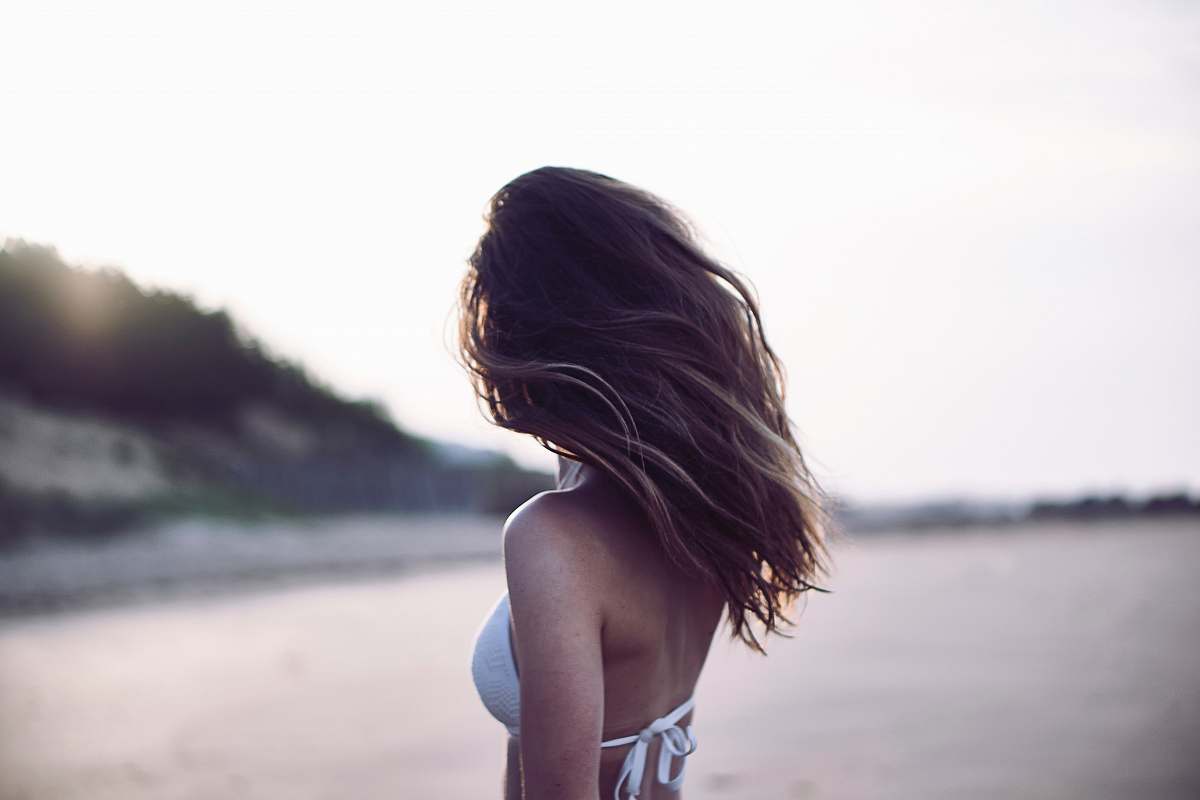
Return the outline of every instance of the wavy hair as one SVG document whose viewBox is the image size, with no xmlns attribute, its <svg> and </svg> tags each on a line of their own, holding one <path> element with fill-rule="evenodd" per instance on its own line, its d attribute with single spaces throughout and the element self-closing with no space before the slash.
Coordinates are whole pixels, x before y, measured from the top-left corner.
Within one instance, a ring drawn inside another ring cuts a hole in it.
<svg viewBox="0 0 1200 800">
<path fill-rule="evenodd" d="M 756 652 L 767 654 L 748 624 L 752 616 L 777 635 L 795 599 L 808 590 L 828 592 L 809 581 L 831 569 L 825 541 L 831 529 L 827 497 L 805 463 L 784 407 L 786 372 L 764 336 L 757 299 L 745 279 L 702 252 L 693 222 L 658 196 L 601 173 L 547 165 L 516 177 L 491 196 L 484 218 L 486 226 L 459 287 L 458 357 L 495 425 L 530 435 L 552 453 L 592 465 L 617 479 L 644 509 L 667 555 L 679 568 L 722 586 L 732 633 Z"/>
</svg>

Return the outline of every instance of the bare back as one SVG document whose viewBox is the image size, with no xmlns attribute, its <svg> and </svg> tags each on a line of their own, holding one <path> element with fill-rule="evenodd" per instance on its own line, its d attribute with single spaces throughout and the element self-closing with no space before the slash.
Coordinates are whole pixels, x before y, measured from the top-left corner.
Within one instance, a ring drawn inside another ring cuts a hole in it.
<svg viewBox="0 0 1200 800">
<path fill-rule="evenodd" d="M 724 611 L 724 597 L 715 587 L 684 573 L 668 559 L 642 511 L 614 480 L 588 467 L 583 480 L 578 462 L 569 462 L 560 472 L 559 488 L 533 497 L 514 513 L 524 513 L 539 505 L 552 504 L 574 516 L 589 519 L 589 530 L 602 531 L 604 552 L 617 569 L 605 571 L 612 577 L 580 590 L 600 592 L 604 622 L 601 635 L 604 683 L 603 740 L 633 734 L 692 695 Z M 599 778 L 602 798 L 611 796 L 629 745 L 601 749 Z M 641 797 L 681 799 L 681 795 L 655 782 L 648 769 Z M 647 763 L 656 763 L 661 742 L 656 739 L 647 754 Z M 691 723 L 694 712 L 690 712 L 677 723 L 683 727 Z M 697 739 L 703 739 L 703 725 L 696 725 Z M 703 698 L 697 698 L 697 708 L 703 708 Z"/>
</svg>

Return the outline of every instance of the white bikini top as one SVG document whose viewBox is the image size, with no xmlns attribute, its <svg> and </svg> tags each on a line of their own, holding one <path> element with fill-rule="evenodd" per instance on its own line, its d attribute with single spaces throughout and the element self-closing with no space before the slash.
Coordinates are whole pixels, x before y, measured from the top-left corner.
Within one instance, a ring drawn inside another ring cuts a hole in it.
<svg viewBox="0 0 1200 800">
<path fill-rule="evenodd" d="M 471 666 L 475 686 L 485 707 L 514 736 L 519 736 L 520 699 L 518 674 L 509 633 L 509 597 L 506 591 L 496 603 L 476 635 Z M 614 800 L 620 800 L 621 784 L 626 783 L 627 797 L 636 798 L 641 790 L 649 743 L 656 735 L 662 738 L 657 771 L 657 781 L 672 791 L 678 791 L 682 785 L 686 763 L 682 764 L 676 777 L 669 776 L 673 756 L 685 757 L 695 750 L 697 743 L 690 724 L 683 730 L 676 723 L 695 705 L 693 696 L 662 717 L 655 720 L 636 734 L 600 742 L 602 748 L 634 743 L 624 761 L 614 791 Z"/>
</svg>

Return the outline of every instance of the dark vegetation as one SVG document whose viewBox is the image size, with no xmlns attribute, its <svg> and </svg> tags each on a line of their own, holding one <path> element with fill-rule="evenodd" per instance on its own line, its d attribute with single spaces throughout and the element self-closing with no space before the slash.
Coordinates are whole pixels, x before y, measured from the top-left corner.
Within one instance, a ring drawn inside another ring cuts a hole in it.
<svg viewBox="0 0 1200 800">
<path fill-rule="evenodd" d="M 1063 501 L 1039 500 L 1031 504 L 1028 516 L 1035 519 L 1089 519 L 1179 515 L 1184 514 L 1200 515 L 1200 497 L 1193 497 L 1185 492 L 1165 492 L 1155 494 L 1140 500 L 1128 498 L 1120 494 L 1098 495 L 1086 495 L 1081 498 Z"/>
<path fill-rule="evenodd" d="M 237 329 L 225 310 L 200 311 L 189 297 L 167 290 L 144 291 L 113 267 L 89 272 L 63 264 L 53 249 L 9 243 L 0 255 L 0 383 L 16 388 L 38 405 L 94 412 L 148 426 L 173 421 L 186 421 L 237 433 L 237 415 L 248 401 L 265 401 L 300 420 L 337 424 L 371 440 L 380 451 L 423 455 L 429 443 L 400 431 L 379 404 L 371 400 L 346 401 L 308 375 L 301 365 L 267 353 L 260 343 Z"/>
<path fill-rule="evenodd" d="M 203 311 L 187 296 L 172 291 L 143 289 L 117 269 L 84 270 L 64 263 L 53 249 L 9 241 L 0 252 L 0 390 L 37 408 L 90 416 L 151 434 L 175 489 L 152 497 L 83 499 L 64 491 L 29 491 L 0 478 L 0 545 L 40 531 L 98 538 L 171 514 L 202 513 L 244 517 L 374 511 L 468 510 L 505 514 L 536 491 L 553 487 L 549 474 L 521 469 L 504 454 L 492 454 L 466 461 L 445 457 L 438 443 L 402 430 L 376 400 L 343 398 L 296 363 L 274 354 L 236 325 L 224 310 Z M 304 447 L 283 447 L 255 433 L 246 421 L 248 408 L 265 408 L 303 435 Z M 0 429 L 0 448 L 7 433 Z"/>
<path fill-rule="evenodd" d="M 1086 494 L 1064 499 L 1039 498 L 1026 502 L 984 502 L 964 500 L 951 500 L 890 505 L 862 505 L 840 500 L 835 507 L 835 515 L 845 530 L 860 532 L 912 531 L 1057 521 L 1085 523 L 1108 520 L 1173 517 L 1194 517 L 1200 523 L 1200 499 L 1185 492 L 1165 491 L 1139 499 L 1119 494 Z"/>
</svg>

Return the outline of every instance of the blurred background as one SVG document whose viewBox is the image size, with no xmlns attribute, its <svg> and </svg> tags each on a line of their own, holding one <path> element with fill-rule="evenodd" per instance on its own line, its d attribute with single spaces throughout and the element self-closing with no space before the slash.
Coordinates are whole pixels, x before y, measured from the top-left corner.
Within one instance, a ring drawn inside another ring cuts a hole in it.
<svg viewBox="0 0 1200 800">
<path fill-rule="evenodd" d="M 687 760 L 689 798 L 1194 798 L 1200 795 L 1200 561 L 1200 7 L 1181 2 L 1071 3 L 621 4 L 585 9 L 553 4 L 311 4 L 7 3 L 0 61 L 0 798 L 499 797 L 505 734 L 476 698 L 468 667 L 473 634 L 504 586 L 499 528 L 516 505 L 553 485 L 554 456 L 531 439 L 489 425 L 454 357 L 455 295 L 491 193 L 517 174 L 549 163 L 597 170 L 660 194 L 692 216 L 710 252 L 756 287 L 768 339 L 787 367 L 789 414 L 843 527 L 829 593 L 805 603 L 793 639 L 771 638 L 766 660 L 719 637 L 697 691 L 697 752 Z"/>
</svg>

